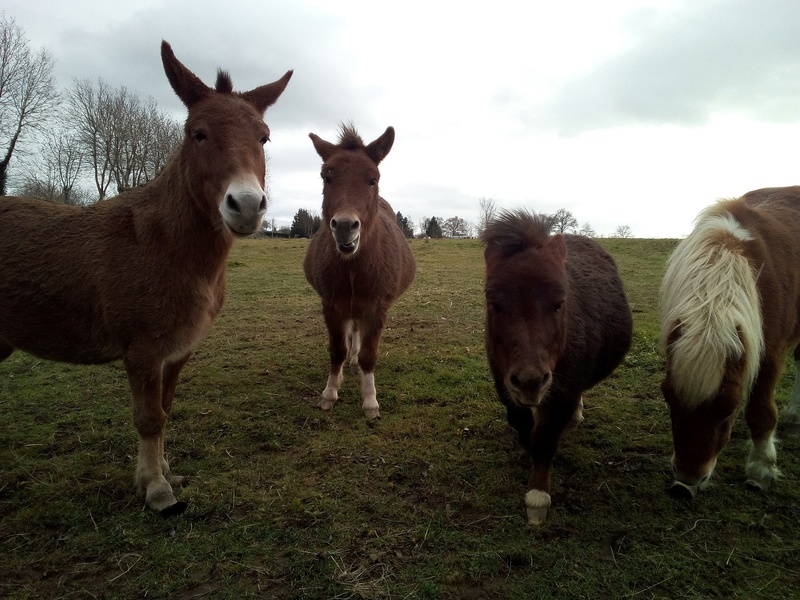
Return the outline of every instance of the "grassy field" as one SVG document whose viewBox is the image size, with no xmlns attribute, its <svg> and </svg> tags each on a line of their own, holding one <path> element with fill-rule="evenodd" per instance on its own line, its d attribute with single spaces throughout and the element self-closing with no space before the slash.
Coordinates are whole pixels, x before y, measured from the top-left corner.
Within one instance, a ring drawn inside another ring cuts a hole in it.
<svg viewBox="0 0 800 600">
<path fill-rule="evenodd" d="M 483 348 L 482 246 L 474 240 L 414 240 L 418 278 L 391 311 L 375 376 L 383 419 L 368 423 L 361 414 L 357 374 L 349 372 L 337 406 L 327 414 L 314 407 L 327 377 L 327 350 L 319 300 L 302 277 L 305 240 L 263 240 L 237 242 L 230 258 L 228 301 L 210 334 L 183 372 L 166 438 L 174 473 L 192 476 L 192 484 L 177 495 L 190 503 L 185 515 L 167 520 L 147 511 L 132 489 L 136 447 L 127 381 L 120 363 L 89 368 L 50 363 L 18 352 L 0 366 L 0 598 L 424 598 L 428 599 L 585 598 L 789 598 L 799 591 L 800 494 L 797 438 L 786 435 L 777 450 L 784 475 L 768 493 L 751 492 L 743 487 L 747 432 L 741 417 L 718 465 L 714 485 L 689 503 L 667 497 L 671 443 L 668 413 L 659 391 L 662 363 L 657 351 L 657 292 L 665 260 L 676 242 L 665 240 L 601 240 L 618 261 L 635 318 L 635 340 L 626 361 L 611 378 L 584 395 L 586 421 L 563 441 L 554 464 L 553 505 L 545 526 L 527 527 L 523 502 L 529 462 L 508 426 L 491 384 Z M 778 391 L 784 405 L 793 374 L 786 374 Z"/>
</svg>

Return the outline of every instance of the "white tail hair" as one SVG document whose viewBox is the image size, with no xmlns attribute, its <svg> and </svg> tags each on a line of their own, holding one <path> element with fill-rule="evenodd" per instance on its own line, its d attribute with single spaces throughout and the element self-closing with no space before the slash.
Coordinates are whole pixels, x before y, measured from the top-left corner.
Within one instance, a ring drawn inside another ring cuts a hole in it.
<svg viewBox="0 0 800 600">
<path fill-rule="evenodd" d="M 757 274 L 742 251 L 743 243 L 754 238 L 738 221 L 718 203 L 702 212 L 692 233 L 680 243 L 667 262 L 667 270 L 661 286 L 661 349 L 667 355 L 674 391 L 685 405 L 695 406 L 714 397 L 719 389 L 729 359 L 745 359 L 742 390 L 743 399 L 748 396 L 757 375 L 764 346 L 760 298 L 756 284 Z M 667 347 L 670 334 L 679 328 L 679 337 Z"/>
</svg>

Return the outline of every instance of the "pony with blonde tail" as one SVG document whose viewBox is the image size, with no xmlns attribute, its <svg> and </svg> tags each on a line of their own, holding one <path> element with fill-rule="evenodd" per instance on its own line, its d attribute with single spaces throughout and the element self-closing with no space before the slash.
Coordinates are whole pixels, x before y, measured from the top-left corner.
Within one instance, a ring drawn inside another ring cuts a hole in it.
<svg viewBox="0 0 800 600">
<path fill-rule="evenodd" d="M 740 199 L 722 201 L 702 211 L 691 234 L 679 244 L 669 260 L 661 289 L 661 347 L 666 359 L 666 374 L 661 389 L 670 409 L 674 447 L 672 466 L 675 479 L 672 489 L 677 495 L 693 496 L 709 481 L 720 453 L 729 440 L 735 416 L 743 403 L 753 446 L 746 467 L 748 486 L 765 490 L 779 474 L 774 439 L 778 413 L 773 393 L 787 351 L 800 340 L 800 277 L 795 273 L 800 255 L 800 187 L 764 189 L 748 193 Z M 800 414 L 800 391 L 792 395 L 788 413 Z"/>
</svg>

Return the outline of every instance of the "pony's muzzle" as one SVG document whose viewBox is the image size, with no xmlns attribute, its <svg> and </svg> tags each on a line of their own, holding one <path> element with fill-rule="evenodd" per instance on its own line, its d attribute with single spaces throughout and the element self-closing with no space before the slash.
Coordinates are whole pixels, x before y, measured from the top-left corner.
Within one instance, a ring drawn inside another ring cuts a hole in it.
<svg viewBox="0 0 800 600">
<path fill-rule="evenodd" d="M 699 485 L 689 485 L 679 481 L 675 480 L 667 491 L 667 492 L 672 498 L 680 500 L 692 500 L 696 495 L 699 489 Z"/>
<path fill-rule="evenodd" d="M 505 383 L 511 395 L 519 404 L 529 406 L 537 406 L 549 388 L 552 382 L 552 372 L 548 370 L 543 372 L 539 369 L 523 368 L 524 369 L 514 370 L 507 375 Z"/>
</svg>

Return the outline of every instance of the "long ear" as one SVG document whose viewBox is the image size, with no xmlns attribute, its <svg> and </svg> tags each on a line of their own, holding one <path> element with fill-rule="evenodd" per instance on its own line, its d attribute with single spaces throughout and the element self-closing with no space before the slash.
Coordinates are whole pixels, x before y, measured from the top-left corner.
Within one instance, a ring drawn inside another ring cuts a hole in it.
<svg viewBox="0 0 800 600">
<path fill-rule="evenodd" d="M 195 75 L 182 64 L 175 56 L 170 46 L 166 41 L 162 41 L 161 50 L 162 61 L 166 75 L 174 91 L 187 107 L 190 107 L 206 95 L 212 90 L 207 86 Z"/>
<path fill-rule="evenodd" d="M 369 157 L 378 165 L 390 151 L 394 142 L 395 134 L 393 127 L 389 126 L 381 136 L 366 146 L 366 151 Z"/>
<path fill-rule="evenodd" d="M 567 249 L 564 236 L 559 233 L 552 236 L 547 242 L 546 247 L 552 252 L 553 256 L 557 258 L 562 264 L 566 259 L 567 253 Z"/>
<path fill-rule="evenodd" d="M 247 92 L 240 94 L 244 99 L 255 106 L 258 111 L 263 114 L 268 107 L 275 103 L 286 87 L 293 73 L 293 70 L 288 70 L 283 77 L 276 81 L 259 87 Z"/>
<path fill-rule="evenodd" d="M 319 156 L 325 161 L 326 161 L 331 154 L 332 154 L 336 147 L 335 145 L 329 142 L 322 139 L 314 133 L 309 133 L 309 137 L 310 137 L 315 148 Z"/>
</svg>

